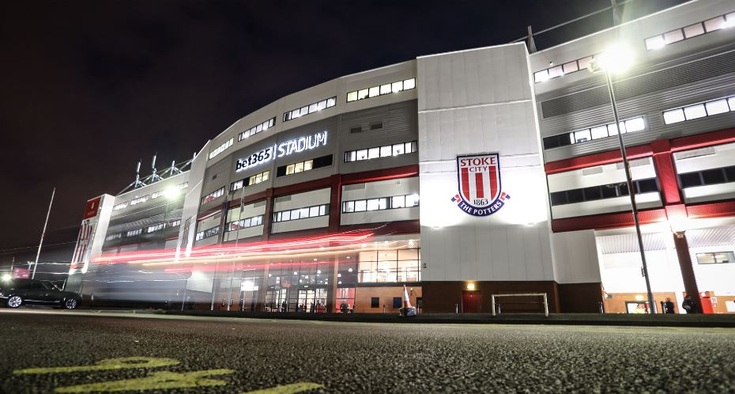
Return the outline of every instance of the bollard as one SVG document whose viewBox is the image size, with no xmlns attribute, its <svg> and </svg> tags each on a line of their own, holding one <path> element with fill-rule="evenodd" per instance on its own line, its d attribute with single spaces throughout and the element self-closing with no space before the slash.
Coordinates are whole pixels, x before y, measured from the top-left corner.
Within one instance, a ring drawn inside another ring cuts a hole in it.
<svg viewBox="0 0 735 394">
<path fill-rule="evenodd" d="M 459 314 L 459 304 L 455 304 L 455 314 Z"/>
</svg>

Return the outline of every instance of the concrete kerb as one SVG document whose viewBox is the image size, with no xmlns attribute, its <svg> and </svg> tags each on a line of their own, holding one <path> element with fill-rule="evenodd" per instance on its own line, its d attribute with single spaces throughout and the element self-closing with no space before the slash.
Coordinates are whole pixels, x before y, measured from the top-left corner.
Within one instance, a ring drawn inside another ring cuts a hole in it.
<svg viewBox="0 0 735 394">
<path fill-rule="evenodd" d="M 574 314 L 552 313 L 547 317 L 542 314 L 506 314 L 494 316 L 490 314 L 454 314 L 426 313 L 411 317 L 401 317 L 397 314 L 341 314 L 337 313 L 327 314 L 290 313 L 265 312 L 261 313 L 220 311 L 183 311 L 145 310 L 136 313 L 155 313 L 173 315 L 208 316 L 221 317 L 296 320 L 339 321 L 410 324 L 415 323 L 447 323 L 470 324 L 531 324 L 554 325 L 588 325 L 611 326 L 651 326 L 674 327 L 712 327 L 735 328 L 735 315 L 706 315 L 702 314 L 680 315 L 674 315 L 592 314 Z"/>
</svg>

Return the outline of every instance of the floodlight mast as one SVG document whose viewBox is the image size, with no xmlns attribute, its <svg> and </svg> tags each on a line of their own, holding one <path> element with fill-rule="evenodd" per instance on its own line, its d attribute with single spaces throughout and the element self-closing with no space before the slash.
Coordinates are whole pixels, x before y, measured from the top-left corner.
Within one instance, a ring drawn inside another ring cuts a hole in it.
<svg viewBox="0 0 735 394">
<path fill-rule="evenodd" d="M 631 211 L 633 218 L 641 260 L 642 268 L 642 272 L 645 282 L 649 307 L 647 312 L 651 314 L 656 314 L 656 306 L 652 292 L 650 282 L 642 234 L 640 227 L 639 214 L 635 198 L 636 188 L 632 178 L 629 161 L 627 155 L 625 144 L 622 135 L 622 129 L 613 86 L 611 74 L 613 72 L 620 73 L 632 65 L 632 55 L 622 47 L 617 46 L 605 52 L 599 59 L 594 59 L 589 66 L 592 72 L 600 71 L 604 72 L 615 123 L 616 131 L 623 164 L 631 207 Z"/>
</svg>

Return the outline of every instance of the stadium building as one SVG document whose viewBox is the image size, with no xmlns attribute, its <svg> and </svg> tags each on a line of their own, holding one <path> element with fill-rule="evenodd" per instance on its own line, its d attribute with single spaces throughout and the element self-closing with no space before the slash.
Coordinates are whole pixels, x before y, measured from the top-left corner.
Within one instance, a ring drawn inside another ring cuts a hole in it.
<svg viewBox="0 0 735 394">
<path fill-rule="evenodd" d="M 546 295 L 550 312 L 635 313 L 671 298 L 679 311 L 685 293 L 693 295 L 706 313 L 735 313 L 735 133 L 735 5 L 727 0 L 690 2 L 537 52 L 529 41 L 419 57 L 413 60 L 338 78 L 282 98 L 242 118 L 205 144 L 193 159 L 141 178 L 119 195 L 104 195 L 88 200 L 67 287 L 82 291 L 93 302 L 151 302 L 175 307 L 237 311 L 345 312 L 343 304 L 359 313 L 394 313 L 401 307 L 404 285 L 412 303 L 423 312 L 490 313 L 493 300 L 504 311 L 541 311 L 540 295 Z M 613 44 L 629 47 L 632 66 L 616 75 L 604 61 Z"/>
</svg>

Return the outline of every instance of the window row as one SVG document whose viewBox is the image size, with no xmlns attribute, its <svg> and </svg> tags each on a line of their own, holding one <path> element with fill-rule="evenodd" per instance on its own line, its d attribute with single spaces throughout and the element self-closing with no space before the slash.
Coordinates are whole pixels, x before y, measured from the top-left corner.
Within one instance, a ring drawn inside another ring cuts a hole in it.
<svg viewBox="0 0 735 394">
<path fill-rule="evenodd" d="M 420 261 L 418 258 L 413 260 L 400 260 L 373 262 L 366 262 L 360 261 L 356 280 L 360 283 L 380 283 L 411 282 L 416 282 L 420 281 Z"/>
<path fill-rule="evenodd" d="M 714 168 L 695 172 L 683 173 L 678 175 L 679 181 L 682 188 L 685 188 L 701 186 L 735 182 L 735 166 L 727 166 L 729 167 Z"/>
<path fill-rule="evenodd" d="M 241 141 L 254 135 L 267 130 L 275 125 L 276 118 L 274 117 L 262 123 L 252 127 L 249 129 L 242 132 L 238 135 L 238 141 Z"/>
<path fill-rule="evenodd" d="M 728 112 L 735 112 L 735 96 L 727 97 L 687 106 L 664 111 L 663 114 L 664 122 L 666 125 L 720 114 Z"/>
<path fill-rule="evenodd" d="M 344 162 L 360 161 L 374 159 L 378 158 L 395 156 L 417 152 L 417 144 L 416 140 L 411 142 L 401 143 L 350 151 L 346 151 L 344 154 Z"/>
<path fill-rule="evenodd" d="M 225 188 L 221 187 L 215 191 L 211 193 L 210 193 L 201 199 L 201 204 L 203 205 L 208 203 L 214 200 L 219 197 L 223 196 L 225 192 Z"/>
<path fill-rule="evenodd" d="M 242 229 L 263 225 L 263 221 L 264 215 L 259 215 L 257 216 L 251 217 L 235 221 L 228 223 L 228 232 L 235 231 Z"/>
<path fill-rule="evenodd" d="M 234 144 L 234 138 L 231 138 L 225 142 L 221 145 L 209 153 L 208 159 L 210 160 L 217 156 L 223 152 Z"/>
<path fill-rule="evenodd" d="M 259 173 L 232 183 L 230 187 L 230 191 L 235 191 L 245 187 L 257 184 L 263 182 L 267 181 L 269 178 L 269 171 L 266 171 Z"/>
<path fill-rule="evenodd" d="M 332 165 L 333 157 L 332 155 L 328 155 L 317 158 L 303 161 L 302 162 L 294 163 L 283 166 L 277 168 L 277 177 L 279 177 L 294 174 L 319 168 L 327 167 Z"/>
<path fill-rule="evenodd" d="M 556 206 L 591 201 L 628 196 L 629 192 L 627 182 L 618 183 L 588 187 L 584 188 L 553 192 L 550 195 L 551 205 Z M 656 177 L 647 179 L 637 180 L 633 181 L 638 194 L 660 191 Z"/>
<path fill-rule="evenodd" d="M 342 213 L 346 213 L 372 211 L 394 209 L 416 207 L 419 205 L 419 194 L 411 194 L 409 195 L 386 197 L 349 201 L 344 201 L 342 204 Z"/>
<path fill-rule="evenodd" d="M 148 201 L 149 197 L 151 199 L 155 199 L 164 195 L 171 193 L 175 193 L 179 190 L 183 189 L 188 187 L 188 182 L 184 182 L 173 187 L 162 190 L 157 191 L 149 195 L 140 196 L 136 196 L 131 200 L 120 203 L 113 206 L 113 211 L 116 211 Z"/>
<path fill-rule="evenodd" d="M 415 78 L 389 83 L 349 92 L 347 94 L 347 102 L 351 102 L 399 92 L 401 91 L 414 89 L 416 86 Z"/>
<path fill-rule="evenodd" d="M 176 219 L 167 223 L 165 222 L 155 224 L 149 226 L 145 228 L 141 228 L 128 231 L 124 233 L 118 233 L 110 234 L 105 237 L 105 241 L 109 241 L 123 238 L 123 236 L 128 237 L 132 237 L 140 235 L 144 233 L 148 234 L 160 231 L 166 228 L 176 227 L 180 225 L 181 221 L 180 219 Z"/>
<path fill-rule="evenodd" d="M 292 120 L 310 114 L 320 111 L 324 109 L 332 107 L 336 105 L 336 97 L 333 97 L 296 109 L 284 113 L 283 118 L 284 122 Z"/>
<path fill-rule="evenodd" d="M 195 237 L 195 241 L 199 241 L 219 234 L 219 226 L 215 226 L 206 230 L 196 233 Z"/>
<path fill-rule="evenodd" d="M 726 252 L 697 253 L 696 257 L 698 264 L 724 264 L 731 263 L 735 262 L 735 254 L 731 250 Z"/>
<path fill-rule="evenodd" d="M 579 71 L 587 69 L 595 56 L 593 55 L 565 63 L 562 65 L 554 66 L 534 73 L 534 82 L 538 83 Z"/>
<path fill-rule="evenodd" d="M 665 33 L 648 38 L 645 41 L 646 50 L 653 50 L 662 48 L 670 44 L 726 28 L 735 26 L 735 13 L 731 13 L 726 15 L 721 15 L 711 19 L 693 24 L 685 27 L 669 31 Z"/>
<path fill-rule="evenodd" d="M 326 216 L 329 212 L 329 204 L 323 204 L 314 206 L 281 211 L 273 213 L 273 222 L 275 223 L 295 220 Z"/>
<path fill-rule="evenodd" d="M 544 138 L 544 149 L 548 149 L 575 144 L 617 135 L 619 130 L 621 134 L 646 130 L 646 123 L 644 117 L 638 117 L 621 121 L 618 128 L 614 123 L 592 127 L 568 133 Z"/>
</svg>

